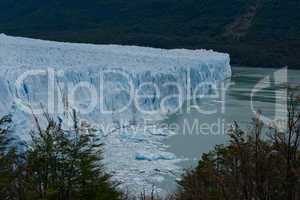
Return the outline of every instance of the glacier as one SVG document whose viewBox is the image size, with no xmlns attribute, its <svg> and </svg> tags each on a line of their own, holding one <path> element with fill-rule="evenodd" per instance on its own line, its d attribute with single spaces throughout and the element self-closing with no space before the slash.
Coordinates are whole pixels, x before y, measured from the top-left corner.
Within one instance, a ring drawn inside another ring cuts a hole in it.
<svg viewBox="0 0 300 200">
<path fill-rule="evenodd" d="M 43 111 L 36 115 L 42 120 L 43 112 L 47 112 L 61 120 L 68 126 L 71 110 L 75 108 L 82 120 L 82 125 L 98 131 L 102 135 L 105 146 L 104 161 L 114 180 L 120 181 L 123 188 L 135 188 L 137 193 L 164 181 L 166 176 L 176 177 L 182 172 L 178 164 L 182 159 L 167 151 L 167 146 L 162 142 L 173 135 L 172 131 L 154 126 L 156 122 L 181 106 L 183 102 L 189 99 L 191 93 L 196 92 L 204 95 L 208 93 L 212 84 L 231 77 L 230 58 L 228 54 L 215 52 L 211 50 L 198 50 L 176 49 L 170 50 L 133 46 L 81 44 L 57 42 L 10 36 L 0 33 L 0 115 L 11 114 L 13 118 L 15 131 L 20 140 L 29 140 L 28 131 L 35 128 L 32 112 Z M 151 128 L 140 125 L 146 119 L 152 123 Z M 130 98 L 138 94 L 142 97 L 137 100 Z M 198 85 L 206 82 L 199 90 Z"/>
</svg>

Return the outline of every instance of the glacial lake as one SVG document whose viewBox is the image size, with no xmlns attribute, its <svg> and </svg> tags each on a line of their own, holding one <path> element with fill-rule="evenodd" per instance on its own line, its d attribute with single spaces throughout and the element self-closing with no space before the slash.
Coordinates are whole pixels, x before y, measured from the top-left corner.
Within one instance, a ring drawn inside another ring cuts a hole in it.
<svg viewBox="0 0 300 200">
<path fill-rule="evenodd" d="M 232 75 L 231 79 L 224 82 L 225 87 L 218 88 L 214 93 L 220 93 L 213 97 L 207 98 L 203 98 L 197 103 L 197 107 L 190 105 L 182 109 L 183 111 L 171 115 L 161 123 L 166 123 L 172 127 L 172 125 L 178 126 L 174 130 L 177 134 L 168 139 L 166 143 L 170 146 L 169 151 L 174 153 L 178 157 L 188 159 L 182 163 L 184 168 L 190 168 L 195 166 L 202 154 L 207 152 L 213 149 L 215 145 L 227 143 L 228 138 L 224 130 L 228 129 L 234 120 L 238 122 L 245 130 L 251 127 L 251 119 L 255 116 L 255 112 L 259 110 L 263 116 L 272 119 L 276 116 L 280 116 L 282 107 L 286 96 L 286 89 L 285 91 L 286 82 L 293 85 L 300 85 L 300 70 L 293 70 L 262 68 L 236 67 L 232 67 Z"/>
</svg>

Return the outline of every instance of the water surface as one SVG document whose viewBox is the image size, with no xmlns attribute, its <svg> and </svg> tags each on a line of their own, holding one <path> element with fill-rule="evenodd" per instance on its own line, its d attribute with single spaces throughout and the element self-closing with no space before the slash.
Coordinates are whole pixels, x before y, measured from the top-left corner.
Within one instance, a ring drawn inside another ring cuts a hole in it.
<svg viewBox="0 0 300 200">
<path fill-rule="evenodd" d="M 280 106 L 282 100 L 285 100 L 286 96 L 285 91 L 286 81 L 295 85 L 300 84 L 300 70 L 288 70 L 286 74 L 284 69 L 255 68 L 241 67 L 232 67 L 233 75 L 231 79 L 224 82 L 228 87 L 227 91 L 224 87 L 217 92 L 220 94 L 224 93 L 224 98 L 220 95 L 213 98 L 203 98 L 197 103 L 201 110 L 210 111 L 216 111 L 209 114 L 198 111 L 191 106 L 189 108 L 185 107 L 182 112 L 171 115 L 164 122 L 171 124 L 176 124 L 181 128 L 175 130 L 178 134 L 170 138 L 167 142 L 170 146 L 170 151 L 175 153 L 179 157 L 189 158 L 189 161 L 184 163 L 185 168 L 195 166 L 202 153 L 212 150 L 215 145 L 219 144 L 223 144 L 227 142 L 228 138 L 225 131 L 234 120 L 241 124 L 245 129 L 250 128 L 250 123 L 255 114 L 254 112 L 259 110 L 265 116 L 273 119 L 275 115 L 275 101 Z M 251 107 L 251 93 L 253 93 L 253 110 Z M 193 123 L 201 127 L 197 129 L 192 127 Z M 189 132 L 188 127 L 193 130 Z"/>
</svg>

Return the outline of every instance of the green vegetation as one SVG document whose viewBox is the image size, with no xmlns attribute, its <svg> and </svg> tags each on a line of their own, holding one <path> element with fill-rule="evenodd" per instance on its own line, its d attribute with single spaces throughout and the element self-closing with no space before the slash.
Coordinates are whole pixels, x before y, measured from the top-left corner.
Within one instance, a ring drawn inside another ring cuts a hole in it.
<svg viewBox="0 0 300 200">
<path fill-rule="evenodd" d="M 218 145 L 210 152 L 203 155 L 197 167 L 193 170 L 189 170 L 183 175 L 179 185 L 178 191 L 168 197 L 167 200 L 234 200 L 238 199 L 249 200 L 283 200 L 298 200 L 300 196 L 299 184 L 300 178 L 300 115 L 299 108 L 300 98 L 291 96 L 288 107 L 288 120 L 286 129 L 282 131 L 275 124 L 265 128 L 260 120 L 260 112 L 253 120 L 253 129 L 244 132 L 235 122 L 229 132 L 230 140 L 228 145 Z M 90 130 L 84 130 L 78 126 L 77 117 L 73 112 L 74 126 L 70 132 L 62 129 L 61 125 L 48 118 L 48 126 L 44 129 L 40 128 L 37 118 L 37 131 L 32 133 L 32 141 L 27 147 L 25 152 L 19 154 L 12 142 L 9 126 L 12 122 L 9 116 L 3 117 L 0 121 L 0 198 L 8 200 L 118 200 L 139 200 L 157 199 L 154 191 L 148 198 L 144 192 L 137 198 L 132 198 L 127 194 L 119 192 L 110 181 L 101 164 L 101 144 L 98 137 Z"/>
<path fill-rule="evenodd" d="M 77 124 L 76 116 L 74 112 L 74 129 L 71 131 L 64 131 L 60 125 L 49 119 L 47 128 L 44 130 L 37 126 L 38 131 L 32 133 L 32 141 L 23 153 L 19 154 L 11 147 L 10 143 L 7 139 L 9 130 L 6 128 L 0 130 L 0 154 L 0 199 L 11 200 L 102 200 L 116 200 L 120 199 L 120 194 L 109 180 L 109 176 L 104 171 L 101 164 L 101 144 L 95 134 L 91 132 L 82 132 Z M 1 126 L 10 122 L 10 118 L 6 117 L 0 121 Z"/>
<path fill-rule="evenodd" d="M 206 154 L 203 154 L 202 158 L 199 162 L 198 166 L 195 170 L 187 171 L 180 183 L 181 187 L 176 196 L 176 200 L 234 200 L 238 199 L 249 200 L 264 200 L 268 199 L 273 200 L 298 200 L 300 197 L 299 183 L 300 179 L 300 152 L 299 148 L 300 140 L 300 114 L 296 110 L 296 100 L 292 100 L 289 105 L 288 123 L 285 131 L 281 131 L 275 127 L 269 127 L 265 132 L 258 116 L 254 121 L 254 129 L 248 132 L 241 130 L 237 124 L 234 125 L 229 133 L 231 139 L 229 144 L 225 146 L 218 146 L 212 151 Z"/>
<path fill-rule="evenodd" d="M 82 1 L 78 0 L 50 0 L 46 1 L 34 0 L 1 0 L 0 5 L 0 31 L 11 35 L 26 36 L 60 41 L 102 43 L 106 44 L 111 43 L 149 46 L 165 48 L 206 48 L 231 53 L 232 64 L 266 67 L 282 67 L 287 65 L 294 68 L 299 68 L 300 64 L 300 0 L 230 0 L 226 1 L 214 0 L 133 0 L 129 1 L 121 0 L 109 0 L 105 1 L 97 0 Z"/>
<path fill-rule="evenodd" d="M 299 110 L 300 98 L 291 95 L 288 104 L 288 113 L 286 127 L 281 130 L 275 123 L 265 128 L 260 118 L 260 112 L 253 120 L 253 129 L 244 132 L 235 122 L 229 132 L 230 140 L 228 144 L 216 146 L 214 150 L 203 155 L 197 167 L 193 170 L 189 170 L 183 175 L 179 185 L 178 191 L 171 195 L 167 200 L 234 200 L 238 199 L 245 200 L 298 200 L 300 196 L 300 114 Z M 93 131 L 79 126 L 75 110 L 73 113 L 73 128 L 67 131 L 62 129 L 61 124 L 54 121 L 45 115 L 49 122 L 45 129 L 41 128 L 37 118 L 33 116 L 37 125 L 37 130 L 31 133 L 31 141 L 23 151 L 18 150 L 14 144 L 14 140 L 11 135 L 10 124 L 13 123 L 9 115 L 0 119 L 0 199 L 9 200 L 127 200 L 131 199 L 128 194 L 123 194 L 117 190 L 115 185 L 110 181 L 101 164 L 101 142 Z M 156 199 L 154 192 L 148 198 L 143 192 L 140 197 L 132 199 L 149 200 Z"/>
</svg>

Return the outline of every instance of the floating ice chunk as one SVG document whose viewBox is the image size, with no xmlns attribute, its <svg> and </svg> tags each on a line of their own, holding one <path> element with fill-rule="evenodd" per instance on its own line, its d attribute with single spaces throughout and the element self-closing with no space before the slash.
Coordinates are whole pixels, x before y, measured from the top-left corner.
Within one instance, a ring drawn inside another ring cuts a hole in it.
<svg viewBox="0 0 300 200">
<path fill-rule="evenodd" d="M 147 131 L 149 131 L 151 135 L 158 136 L 162 136 L 166 137 L 166 136 L 170 137 L 168 136 L 173 136 L 175 133 L 176 135 L 176 133 L 168 129 L 164 128 L 154 128 L 156 127 L 153 128 L 149 130 Z"/>
<path fill-rule="evenodd" d="M 136 160 L 145 160 L 149 161 L 166 160 L 172 160 L 176 159 L 176 156 L 174 154 L 165 152 L 161 154 L 156 155 L 156 154 L 145 152 L 137 152 L 135 158 L 136 156 Z"/>
<path fill-rule="evenodd" d="M 120 135 L 121 138 L 125 140 L 130 140 L 136 142 L 141 142 L 145 141 L 145 137 L 142 133 L 134 132 L 122 132 Z"/>
</svg>

